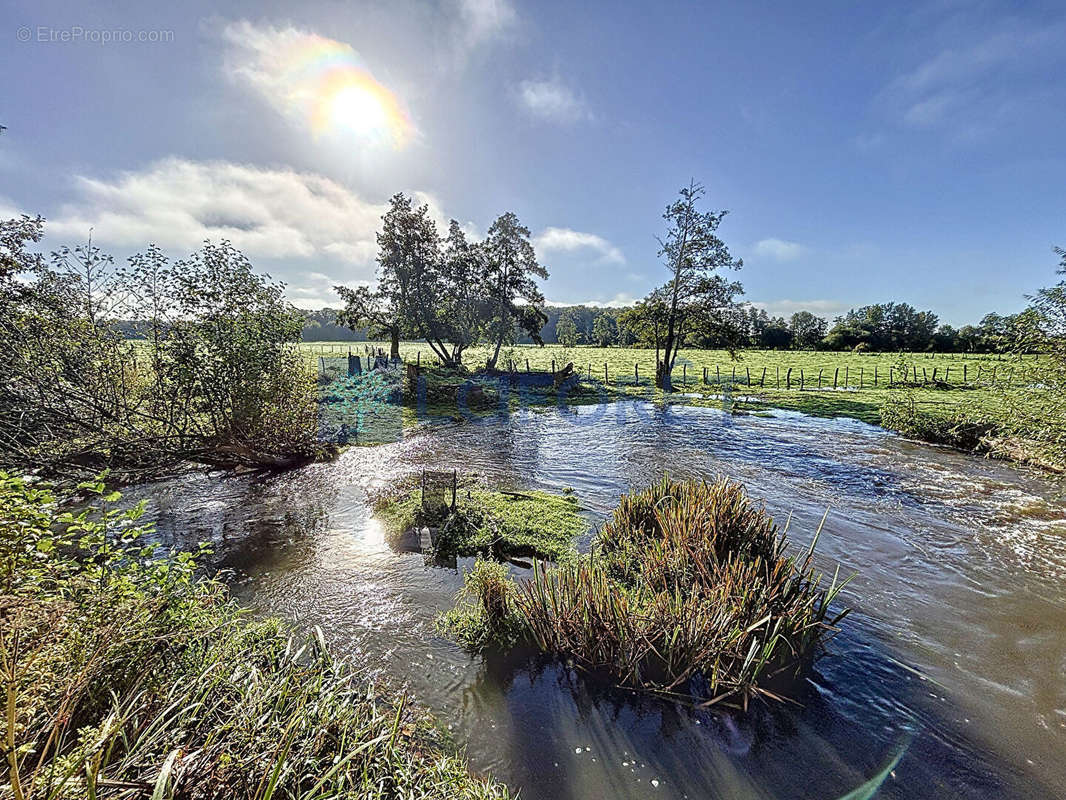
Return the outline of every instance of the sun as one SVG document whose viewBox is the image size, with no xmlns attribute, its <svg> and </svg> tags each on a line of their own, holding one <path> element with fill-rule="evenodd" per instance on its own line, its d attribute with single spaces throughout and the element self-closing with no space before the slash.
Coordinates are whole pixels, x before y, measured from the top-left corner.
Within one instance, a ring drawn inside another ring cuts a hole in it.
<svg viewBox="0 0 1066 800">
<path fill-rule="evenodd" d="M 371 138 L 377 138 L 388 133 L 389 127 L 388 112 L 374 92 L 359 86 L 350 86 L 342 89 L 336 93 L 331 102 L 331 120 L 336 129 L 347 129 L 359 135 Z"/>
</svg>

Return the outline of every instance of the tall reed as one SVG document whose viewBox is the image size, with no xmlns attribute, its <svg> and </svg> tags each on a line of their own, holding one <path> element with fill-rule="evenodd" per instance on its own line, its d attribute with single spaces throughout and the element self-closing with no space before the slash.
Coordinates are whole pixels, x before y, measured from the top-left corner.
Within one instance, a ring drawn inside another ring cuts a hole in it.
<svg viewBox="0 0 1066 800">
<path fill-rule="evenodd" d="M 821 648 L 848 612 L 829 610 L 844 584 L 836 573 L 826 586 L 812 563 L 815 540 L 800 555 L 790 555 L 783 530 L 734 482 L 679 482 L 664 478 L 659 484 L 624 498 L 599 533 L 591 556 L 550 570 L 536 564 L 533 579 L 514 587 L 511 608 L 524 637 L 544 652 L 568 658 L 591 672 L 606 674 L 619 684 L 669 694 L 698 695 L 706 705 L 724 701 L 746 707 L 752 697 L 781 698 L 771 684 L 800 670 Z"/>
</svg>

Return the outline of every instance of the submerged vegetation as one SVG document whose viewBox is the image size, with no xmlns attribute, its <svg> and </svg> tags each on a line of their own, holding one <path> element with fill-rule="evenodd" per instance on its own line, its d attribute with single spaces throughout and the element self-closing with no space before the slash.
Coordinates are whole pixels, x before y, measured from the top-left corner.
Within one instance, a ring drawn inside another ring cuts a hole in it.
<svg viewBox="0 0 1066 800">
<path fill-rule="evenodd" d="M 554 561 L 565 560 L 575 554 L 575 538 L 588 529 L 588 523 L 581 517 L 579 503 L 571 494 L 555 495 L 535 490 L 518 492 L 493 489 L 474 479 L 459 479 L 456 488 L 454 509 L 451 503 L 451 477 L 449 473 L 446 487 L 438 486 L 427 492 L 438 496 L 430 500 L 420 478 L 411 478 L 378 493 L 374 500 L 375 513 L 384 523 L 388 535 L 393 541 L 425 527 L 432 531 L 435 551 L 438 555 L 450 557 L 479 555 L 494 558 L 534 557 Z"/>
<path fill-rule="evenodd" d="M 723 701 L 745 706 L 754 697 L 782 698 L 778 684 L 783 686 L 818 653 L 848 611 L 831 612 L 830 606 L 845 583 L 834 578 L 826 586 L 812 564 L 814 541 L 801 556 L 789 555 L 785 535 L 736 482 L 679 482 L 664 478 L 661 483 L 624 498 L 597 536 L 591 554 L 552 568 L 535 565 L 533 580 L 519 583 L 508 580 L 500 567 L 479 562 L 468 576 L 456 609 L 442 617 L 441 625 L 468 647 L 529 645 L 549 655 L 566 658 L 592 673 L 605 675 L 617 684 L 664 694 L 695 697 L 707 705 Z"/>
<path fill-rule="evenodd" d="M 402 694 L 376 684 L 329 654 L 320 631 L 305 639 L 289 634 L 277 620 L 250 621 L 238 611 L 219 582 L 195 578 L 193 557 L 157 558 L 137 520 L 140 510 L 108 510 L 118 496 L 104 493 L 102 483 L 81 486 L 98 497 L 95 508 L 78 513 L 61 512 L 53 492 L 0 473 L 0 662 L 6 707 L 3 723 L 4 764 L 0 765 L 0 795 L 22 800 L 119 797 L 184 798 L 506 798 L 509 793 L 498 784 L 472 776 L 429 718 Z"/>
</svg>

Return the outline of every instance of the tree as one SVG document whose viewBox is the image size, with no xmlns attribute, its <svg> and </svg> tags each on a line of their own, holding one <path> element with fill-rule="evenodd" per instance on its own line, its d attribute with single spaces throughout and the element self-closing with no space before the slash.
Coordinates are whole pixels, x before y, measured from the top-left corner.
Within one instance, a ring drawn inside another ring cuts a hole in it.
<svg viewBox="0 0 1066 800">
<path fill-rule="evenodd" d="M 616 343 L 618 338 L 618 327 L 614 315 L 608 312 L 602 312 L 594 318 L 592 332 L 593 340 L 601 347 L 606 347 Z"/>
<path fill-rule="evenodd" d="M 826 320 L 808 311 L 800 311 L 793 314 L 789 322 L 789 327 L 792 334 L 792 343 L 795 348 L 808 350 L 815 349 L 819 346 L 826 335 L 828 327 Z"/>
<path fill-rule="evenodd" d="M 667 283 L 650 294 L 641 305 L 654 334 L 656 350 L 656 386 L 667 391 L 672 390 L 671 376 L 678 351 L 695 322 L 712 329 L 729 323 L 736 305 L 734 298 L 740 290 L 739 284 L 730 284 L 714 273 L 720 269 L 739 269 L 743 262 L 732 257 L 725 244 L 715 233 L 727 212 L 702 212 L 697 208 L 705 193 L 704 187 L 693 181 L 679 191 L 679 198 L 668 206 L 662 216 L 668 225 L 666 236 L 658 239 L 660 247 L 659 253 L 670 276 Z"/>
<path fill-rule="evenodd" d="M 336 314 L 337 323 L 353 330 L 360 329 L 367 329 L 370 336 L 387 338 L 390 342 L 390 358 L 396 360 L 400 358 L 399 349 L 402 323 L 398 298 L 394 297 L 380 285 L 374 288 L 363 286 L 352 288 L 338 285 L 333 287 L 345 303 L 345 307 Z"/>
<path fill-rule="evenodd" d="M 458 222 L 453 219 L 450 223 L 449 232 L 439 264 L 434 296 L 432 302 L 417 311 L 420 316 L 428 319 L 425 329 L 433 335 L 431 346 L 445 365 L 457 367 L 461 364 L 463 352 L 478 341 L 483 334 L 491 309 L 488 293 L 486 251 L 480 244 L 469 242 Z"/>
<path fill-rule="evenodd" d="M 382 230 L 377 233 L 378 255 L 378 283 L 375 289 L 334 287 L 346 302 L 346 308 L 337 318 L 350 327 L 369 327 L 376 333 L 388 336 L 390 343 L 390 359 L 399 360 L 399 340 L 405 332 L 413 330 L 428 341 L 432 333 L 426 311 L 430 306 L 434 290 L 435 270 L 440 260 L 439 236 L 427 206 L 415 207 L 411 199 L 402 193 L 398 193 L 390 199 L 390 209 L 382 216 Z"/>
<path fill-rule="evenodd" d="M 255 273 L 247 259 L 227 242 L 206 245 L 172 267 L 157 247 L 132 257 L 128 269 L 115 268 L 110 258 L 92 247 L 54 252 L 49 266 L 25 249 L 41 228 L 33 225 L 0 223 L 0 258 L 5 275 L 14 275 L 21 288 L 15 291 L 4 277 L 4 310 L 0 326 L 0 462 L 70 476 L 109 467 L 128 478 L 193 459 L 213 463 L 272 463 L 314 455 L 317 424 L 313 377 L 296 348 L 302 319 L 283 298 L 283 286 Z M 129 316 L 131 329 L 148 335 L 143 345 L 126 341 L 111 315 L 119 308 Z"/>
<path fill-rule="evenodd" d="M 533 279 L 549 277 L 547 269 L 538 263 L 534 249 L 529 239 L 530 231 L 522 225 L 514 213 L 508 212 L 499 217 L 489 229 L 484 245 L 486 261 L 486 287 L 492 312 L 486 328 L 494 350 L 485 367 L 490 370 L 495 369 L 501 348 L 505 341 L 512 341 L 515 335 L 516 326 L 528 333 L 537 344 L 543 344 L 539 331 L 547 318 L 541 308 L 545 299 Z"/>
<path fill-rule="evenodd" d="M 556 327 L 556 335 L 557 341 L 565 347 L 574 347 L 578 342 L 578 333 L 577 326 L 572 313 L 566 312 L 558 321 Z"/>
</svg>

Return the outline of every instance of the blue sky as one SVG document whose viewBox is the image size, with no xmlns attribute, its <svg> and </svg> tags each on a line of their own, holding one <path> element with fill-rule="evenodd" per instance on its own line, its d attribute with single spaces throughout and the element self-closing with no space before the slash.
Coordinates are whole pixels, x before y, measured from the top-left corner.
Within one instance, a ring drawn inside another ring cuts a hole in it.
<svg viewBox="0 0 1066 800">
<path fill-rule="evenodd" d="M 514 210 L 534 234 L 539 254 L 552 273 L 543 290 L 550 301 L 620 303 L 641 297 L 666 277 L 655 256 L 663 206 L 690 177 L 704 182 L 710 207 L 731 210 L 719 233 L 746 264 L 740 275 L 748 300 L 781 314 L 804 308 L 829 316 L 870 301 L 905 300 L 957 324 L 1024 307 L 1024 295 L 1054 281 L 1053 244 L 1066 245 L 1066 12 L 1063 3 L 933 2 L 911 3 L 588 3 L 487 0 L 271 3 L 113 3 L 89 10 L 83 3 L 0 0 L 0 150 L 0 214 L 40 213 L 48 219 L 49 246 L 82 242 L 92 226 L 94 240 L 121 258 L 153 241 L 180 257 L 205 238 L 232 238 L 261 268 L 288 282 L 290 298 L 305 308 L 337 303 L 329 286 L 373 279 L 374 232 L 385 202 L 394 191 L 418 193 L 442 221 L 455 216 L 476 236 L 502 211 Z M 327 53 L 344 92 L 299 56 Z"/>
</svg>

